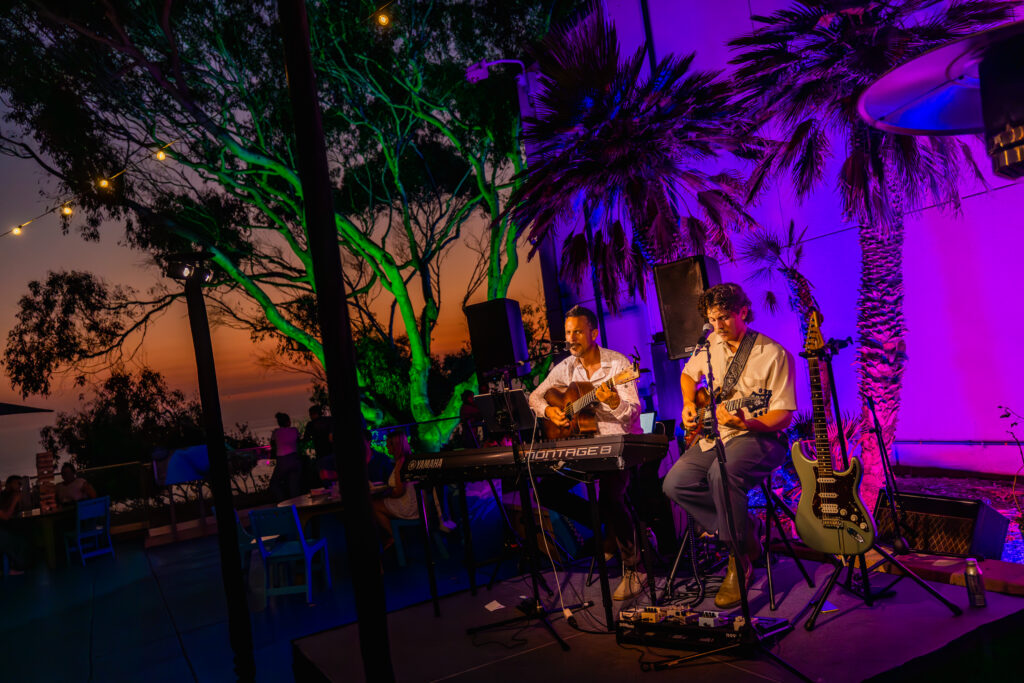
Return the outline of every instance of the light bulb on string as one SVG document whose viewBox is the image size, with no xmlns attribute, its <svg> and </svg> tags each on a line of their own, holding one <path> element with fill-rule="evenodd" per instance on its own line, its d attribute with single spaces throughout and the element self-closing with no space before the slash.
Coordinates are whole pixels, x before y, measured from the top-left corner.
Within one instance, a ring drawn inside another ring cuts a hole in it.
<svg viewBox="0 0 1024 683">
<path fill-rule="evenodd" d="M 100 178 L 97 182 L 97 184 L 100 188 L 105 189 L 109 187 L 110 186 L 110 182 L 108 179 L 104 178 Z"/>
<path fill-rule="evenodd" d="M 17 236 L 22 234 L 22 227 L 20 226 L 15 226 L 11 231 L 12 234 Z"/>
<path fill-rule="evenodd" d="M 159 149 L 156 153 L 155 155 L 157 160 L 162 161 L 164 161 L 167 157 L 166 153 L 163 149 Z"/>
<path fill-rule="evenodd" d="M 384 27 L 388 26 L 390 23 L 390 17 L 386 13 L 382 12 L 377 15 L 377 22 L 379 26 Z"/>
<path fill-rule="evenodd" d="M 61 214 L 64 216 L 71 216 L 73 213 L 73 209 L 70 203 L 65 203 L 61 208 Z"/>
</svg>

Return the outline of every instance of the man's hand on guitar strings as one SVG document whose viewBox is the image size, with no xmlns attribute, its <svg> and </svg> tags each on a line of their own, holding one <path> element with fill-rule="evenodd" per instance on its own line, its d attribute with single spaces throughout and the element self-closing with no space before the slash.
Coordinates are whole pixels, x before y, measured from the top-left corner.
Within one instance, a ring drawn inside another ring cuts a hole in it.
<svg viewBox="0 0 1024 683">
<path fill-rule="evenodd" d="M 685 403 L 681 416 L 684 427 L 688 430 L 692 430 L 696 425 L 696 415 L 697 413 L 695 404 L 691 403 Z"/>
<path fill-rule="evenodd" d="M 566 418 L 563 410 L 554 406 L 548 406 L 545 411 L 545 417 L 557 426 L 562 427 L 566 426 L 570 423 Z"/>
</svg>

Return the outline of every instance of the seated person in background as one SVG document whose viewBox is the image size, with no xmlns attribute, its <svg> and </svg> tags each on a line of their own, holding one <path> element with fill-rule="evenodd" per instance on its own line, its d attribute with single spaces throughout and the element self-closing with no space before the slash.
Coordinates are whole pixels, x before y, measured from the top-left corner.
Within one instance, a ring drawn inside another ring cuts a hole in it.
<svg viewBox="0 0 1024 683">
<path fill-rule="evenodd" d="M 269 483 L 270 492 L 276 501 L 281 501 L 296 497 L 301 493 L 302 463 L 298 450 L 299 442 L 299 431 L 291 425 L 290 415 L 282 412 L 274 414 L 279 426 L 271 434 L 271 457 L 276 459 L 276 465 Z"/>
<path fill-rule="evenodd" d="M 70 463 L 65 463 L 61 469 L 62 480 L 56 487 L 56 496 L 59 504 L 71 504 L 83 500 L 96 498 L 97 494 L 92 485 L 77 473 L 75 467 Z"/>
<path fill-rule="evenodd" d="M 10 574 L 14 575 L 21 574 L 26 562 L 28 544 L 22 537 L 14 533 L 7 522 L 18 515 L 21 496 L 22 478 L 17 475 L 11 475 L 7 479 L 3 490 L 0 494 L 0 553 L 8 555 L 11 561 Z"/>
<path fill-rule="evenodd" d="M 387 452 L 395 459 L 394 467 L 387 480 L 389 487 L 385 495 L 372 501 L 374 517 L 384 534 L 382 548 L 386 550 L 394 544 L 390 523 L 392 519 L 419 519 L 419 511 L 414 486 L 403 481 L 400 475 L 406 458 L 411 452 L 406 434 L 401 430 L 390 431 L 387 437 Z"/>
<path fill-rule="evenodd" d="M 382 483 L 387 481 L 394 468 L 394 464 L 388 456 L 376 450 L 370 446 L 367 450 L 367 472 L 368 480 L 372 483 Z M 366 436 L 367 444 L 372 444 L 372 434 L 367 432 Z"/>
</svg>

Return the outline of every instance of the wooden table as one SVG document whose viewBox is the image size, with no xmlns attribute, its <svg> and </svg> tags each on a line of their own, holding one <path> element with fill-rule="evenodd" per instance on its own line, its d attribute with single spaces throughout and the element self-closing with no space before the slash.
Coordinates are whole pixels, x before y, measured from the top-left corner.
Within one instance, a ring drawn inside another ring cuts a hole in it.
<svg viewBox="0 0 1024 683">
<path fill-rule="evenodd" d="M 336 489 L 322 495 L 303 494 L 299 496 L 279 502 L 277 507 L 287 507 L 295 505 L 300 522 L 304 531 L 309 521 L 318 516 L 342 511 L 344 506 L 339 493 Z"/>
<path fill-rule="evenodd" d="M 61 531 L 73 531 L 76 509 L 73 505 L 60 508 L 50 512 L 41 512 L 38 508 L 28 511 L 24 511 L 17 517 L 11 520 L 11 525 L 15 532 L 23 536 L 36 548 L 42 552 L 51 571 L 57 567 L 57 544 L 63 542 L 63 534 L 57 534 Z"/>
</svg>

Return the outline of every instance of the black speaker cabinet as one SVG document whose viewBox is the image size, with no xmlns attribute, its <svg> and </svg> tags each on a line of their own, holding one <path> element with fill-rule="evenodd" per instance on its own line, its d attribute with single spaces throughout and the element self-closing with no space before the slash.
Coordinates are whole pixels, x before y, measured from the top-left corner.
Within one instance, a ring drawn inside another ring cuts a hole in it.
<svg viewBox="0 0 1024 683">
<path fill-rule="evenodd" d="M 520 376 L 529 372 L 529 356 L 520 306 L 517 301 L 503 298 L 491 300 L 467 306 L 465 310 L 468 324 L 471 346 L 477 370 L 483 384 L 484 376 L 498 369 L 515 368 L 512 376 Z"/>
<path fill-rule="evenodd" d="M 916 552 L 943 555 L 992 559 L 1000 559 L 1004 547 L 1009 520 L 983 501 L 974 499 L 963 499 L 932 495 L 902 493 L 900 497 L 904 513 L 904 533 L 910 548 Z M 892 516 L 887 498 L 882 491 L 877 500 L 874 515 L 880 538 L 891 539 L 893 532 Z"/>
<path fill-rule="evenodd" d="M 699 298 L 706 289 L 720 283 L 720 274 L 717 262 L 713 259 L 701 256 L 695 256 L 671 263 L 654 266 L 654 277 L 669 359 L 674 360 L 689 356 L 707 321 L 697 309 Z"/>
</svg>

